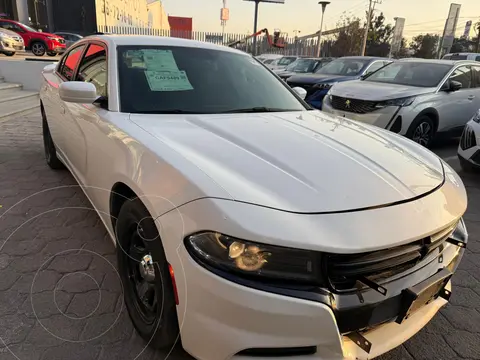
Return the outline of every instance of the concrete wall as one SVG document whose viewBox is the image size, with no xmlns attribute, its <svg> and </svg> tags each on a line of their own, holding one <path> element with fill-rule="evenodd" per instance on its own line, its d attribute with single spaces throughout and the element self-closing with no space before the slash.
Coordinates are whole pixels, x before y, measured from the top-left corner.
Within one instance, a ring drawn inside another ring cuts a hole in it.
<svg viewBox="0 0 480 360">
<path fill-rule="evenodd" d="M 159 0 L 150 0 L 147 4 L 149 15 L 149 19 L 151 20 L 152 28 L 159 30 L 170 30 L 170 26 L 168 21 L 168 17 L 163 6 L 162 2 Z"/>
<path fill-rule="evenodd" d="M 40 90 L 41 80 L 41 73 L 44 67 L 56 61 L 37 61 L 15 60 L 6 60 L 0 59 L 0 76 L 4 77 L 6 82 L 22 84 L 25 90 L 38 91 Z"/>
</svg>

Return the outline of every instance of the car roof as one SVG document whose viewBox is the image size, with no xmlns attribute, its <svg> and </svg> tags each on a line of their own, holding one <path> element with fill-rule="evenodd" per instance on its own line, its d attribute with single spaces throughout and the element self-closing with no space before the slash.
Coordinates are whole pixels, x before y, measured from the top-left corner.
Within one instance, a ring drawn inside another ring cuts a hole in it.
<svg viewBox="0 0 480 360">
<path fill-rule="evenodd" d="M 68 32 L 62 31 L 57 31 L 53 33 L 56 34 L 62 34 L 73 35 L 83 37 L 82 35 L 75 33 Z"/>
<path fill-rule="evenodd" d="M 451 65 L 451 66 L 459 64 L 477 64 L 479 63 L 471 60 L 454 60 L 434 59 L 413 58 L 406 58 L 404 59 L 400 59 L 396 61 L 399 62 L 420 62 L 432 64 L 440 64 Z"/>
<path fill-rule="evenodd" d="M 383 57 L 364 56 L 363 56 L 347 56 L 343 57 L 336 58 L 338 59 L 358 59 L 375 60 L 391 60 L 391 59 Z"/>
<path fill-rule="evenodd" d="M 84 38 L 84 40 L 88 39 L 90 41 L 97 39 L 107 43 L 108 45 L 113 47 L 120 46 L 173 46 L 180 47 L 201 48 L 235 53 L 249 56 L 247 53 L 230 47 L 194 40 L 171 37 L 150 36 L 144 35 L 94 35 Z"/>
</svg>

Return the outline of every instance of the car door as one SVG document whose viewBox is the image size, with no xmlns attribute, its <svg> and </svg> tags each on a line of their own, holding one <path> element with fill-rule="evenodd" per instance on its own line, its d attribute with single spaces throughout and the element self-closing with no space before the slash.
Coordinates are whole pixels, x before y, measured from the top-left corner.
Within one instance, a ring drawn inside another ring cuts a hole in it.
<svg viewBox="0 0 480 360">
<path fill-rule="evenodd" d="M 91 135 L 99 120 L 99 113 L 106 112 L 99 104 L 86 103 L 82 104 L 64 102 L 66 115 L 65 118 L 68 123 L 69 136 L 65 144 L 67 155 L 78 179 L 82 184 L 86 184 L 87 160 L 87 151 L 99 151 L 95 148 L 100 142 L 95 142 L 87 144 Z M 97 96 L 107 98 L 107 71 L 106 49 L 103 44 L 95 42 L 90 42 L 86 50 L 82 52 L 81 59 L 74 76 L 74 81 L 83 81 L 92 83 L 97 88 Z M 88 148 L 93 144 L 94 148 Z"/>
<path fill-rule="evenodd" d="M 51 134 L 56 146 L 60 151 L 65 160 L 69 162 L 69 165 L 73 165 L 72 158 L 74 157 L 70 143 L 77 140 L 80 135 L 70 110 L 71 104 L 63 101 L 59 95 L 59 87 L 63 82 L 74 81 L 76 69 L 80 61 L 82 54 L 87 44 L 81 44 L 68 51 L 59 64 L 55 72 L 53 81 L 48 85 L 51 89 L 48 96 L 49 100 L 44 105 L 48 121 Z"/>
<path fill-rule="evenodd" d="M 473 86 L 473 79 L 471 65 L 460 65 L 455 67 L 448 78 L 444 83 L 438 93 L 438 98 L 435 105 L 439 115 L 439 124 L 438 131 L 452 131 L 456 130 L 460 131 L 476 111 L 475 89 Z M 462 89 L 452 92 L 447 90 L 449 81 L 455 81 L 462 84 Z"/>
</svg>

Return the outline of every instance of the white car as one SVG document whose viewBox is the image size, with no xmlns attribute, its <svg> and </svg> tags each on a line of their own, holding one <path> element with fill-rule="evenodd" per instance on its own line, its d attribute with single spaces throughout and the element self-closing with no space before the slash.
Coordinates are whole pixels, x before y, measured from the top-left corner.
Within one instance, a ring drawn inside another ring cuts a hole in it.
<svg viewBox="0 0 480 360">
<path fill-rule="evenodd" d="M 480 108 L 473 117 L 467 124 L 464 130 L 459 144 L 458 151 L 458 155 L 462 169 L 467 172 L 474 171 L 480 171 Z"/>
<path fill-rule="evenodd" d="M 177 38 L 114 35 L 85 37 L 69 49 L 58 64 L 45 67 L 40 95 L 46 160 L 51 169 L 69 168 L 94 206 L 117 247 L 118 269 L 123 283 L 125 302 L 135 328 L 152 346 L 169 348 L 179 340 L 187 352 L 199 360 L 263 359 L 264 356 L 321 359 L 367 359 L 385 353 L 413 336 L 447 303 L 451 290 L 450 278 L 463 256 L 468 237 L 462 217 L 467 207 L 466 191 L 460 178 L 445 162 L 423 147 L 382 129 L 330 116 L 309 108 L 294 91 L 249 55 L 227 47 Z"/>
<path fill-rule="evenodd" d="M 480 106 L 480 63 L 471 61 L 430 60 L 419 59 L 404 59 L 393 62 L 360 80 L 335 84 L 324 99 L 322 107 L 323 111 L 381 127 L 403 135 L 422 145 L 428 147 L 436 135 L 441 133 L 452 136 L 460 136 L 465 125 Z"/>
</svg>

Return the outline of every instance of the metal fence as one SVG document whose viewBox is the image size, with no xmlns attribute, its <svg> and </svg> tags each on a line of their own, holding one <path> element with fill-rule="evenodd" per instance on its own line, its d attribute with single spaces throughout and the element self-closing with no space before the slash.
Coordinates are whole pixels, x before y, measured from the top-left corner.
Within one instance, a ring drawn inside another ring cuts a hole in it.
<svg viewBox="0 0 480 360">
<path fill-rule="evenodd" d="M 219 45 L 227 45 L 230 43 L 244 39 L 250 34 L 226 34 L 210 32 L 167 30 L 163 30 L 147 28 L 112 26 L 98 26 L 98 31 L 104 33 L 132 35 L 148 35 L 155 36 L 172 37 L 196 40 Z M 311 56 L 316 56 L 317 48 L 317 39 L 299 39 L 295 37 L 287 37 L 285 33 L 279 36 L 286 47 L 280 48 L 271 47 L 265 35 L 261 35 L 257 37 L 257 41 L 255 55 L 269 53 L 273 54 Z M 236 46 L 237 49 L 253 54 L 254 50 L 253 38 L 251 38 Z M 330 56 L 331 42 L 325 40 L 322 44 L 321 56 Z"/>
</svg>

